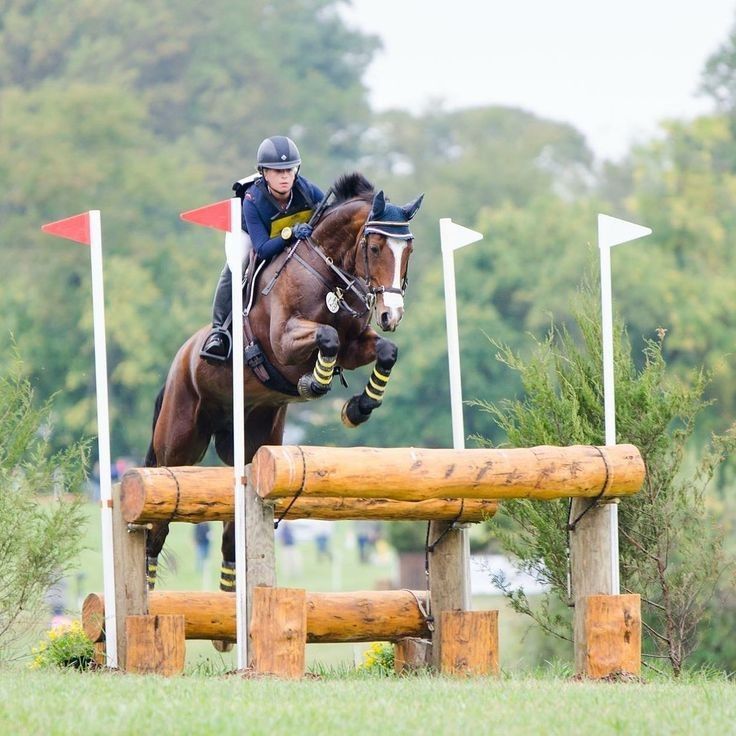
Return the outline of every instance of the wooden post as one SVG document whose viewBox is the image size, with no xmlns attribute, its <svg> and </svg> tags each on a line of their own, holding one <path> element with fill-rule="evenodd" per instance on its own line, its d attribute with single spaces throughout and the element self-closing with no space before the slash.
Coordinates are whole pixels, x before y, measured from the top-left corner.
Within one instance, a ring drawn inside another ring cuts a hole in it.
<svg viewBox="0 0 736 736">
<path fill-rule="evenodd" d="M 395 642 L 394 649 L 394 670 L 397 675 L 408 674 L 424 670 L 431 665 L 431 649 L 432 645 L 429 640 L 411 637 L 405 637 Z"/>
<path fill-rule="evenodd" d="M 498 675 L 499 671 L 498 640 L 498 610 L 486 611 L 445 611 L 440 614 L 439 627 L 441 631 L 442 655 L 439 670 L 444 674 L 475 676 Z"/>
<path fill-rule="evenodd" d="M 585 640 L 579 645 L 584 655 L 584 665 L 583 674 L 591 678 L 602 678 L 616 673 L 639 675 L 641 667 L 641 625 L 640 596 L 635 594 L 626 595 L 607 595 L 589 596 L 582 600 L 582 616 L 584 620 Z"/>
<path fill-rule="evenodd" d="M 118 654 L 118 668 L 127 671 L 127 643 L 126 620 L 129 616 L 147 614 L 147 591 L 145 575 L 145 531 L 141 529 L 130 530 L 122 515 L 120 484 L 114 484 L 112 489 L 113 497 L 113 544 L 115 552 L 116 623 Z"/>
<path fill-rule="evenodd" d="M 467 534 L 466 530 L 458 528 L 448 530 L 450 522 L 432 522 L 430 526 L 429 541 L 434 548 L 429 555 L 430 598 L 431 614 L 434 619 L 434 630 L 432 634 L 432 665 L 439 670 L 442 659 L 442 634 L 439 622 L 441 613 L 445 611 L 467 611 L 470 606 L 468 571 L 469 567 L 469 556 Z"/>
<path fill-rule="evenodd" d="M 276 585 L 275 543 L 273 507 L 263 502 L 256 494 L 251 479 L 251 464 L 246 467 L 245 501 L 246 505 L 246 555 L 247 583 L 246 603 L 248 628 L 250 640 L 254 641 L 254 635 L 250 628 L 253 612 L 253 596 L 257 587 L 267 586 L 273 589 Z M 253 652 L 249 650 L 250 666 L 253 661 Z M 256 632 L 256 638 L 260 635 Z"/>
<path fill-rule="evenodd" d="M 303 677 L 305 669 L 305 655 L 307 622 L 306 603 L 306 591 L 299 589 L 256 587 L 253 591 L 251 624 L 250 628 L 251 640 L 250 650 L 253 670 L 259 674 L 271 674 L 290 679 L 298 679 Z"/>
<path fill-rule="evenodd" d="M 127 652 L 126 672 L 138 674 L 156 674 L 166 676 L 178 675 L 184 670 L 185 656 L 185 632 L 184 615 L 133 615 L 127 617 L 125 621 Z"/>
<path fill-rule="evenodd" d="M 570 536 L 570 545 L 572 601 L 574 606 L 574 652 L 575 670 L 577 674 L 584 674 L 586 669 L 586 638 L 584 601 L 588 596 L 613 594 L 612 556 L 610 528 L 611 504 L 597 503 L 590 507 L 591 501 L 584 499 L 574 499 L 571 508 L 571 521 L 576 522 Z"/>
</svg>

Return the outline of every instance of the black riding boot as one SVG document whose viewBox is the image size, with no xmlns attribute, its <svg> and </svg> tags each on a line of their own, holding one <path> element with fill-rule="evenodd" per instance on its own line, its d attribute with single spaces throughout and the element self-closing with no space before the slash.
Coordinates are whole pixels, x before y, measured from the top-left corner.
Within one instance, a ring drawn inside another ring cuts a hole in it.
<svg viewBox="0 0 736 736">
<path fill-rule="evenodd" d="M 205 341 L 199 356 L 212 363 L 223 363 L 229 359 L 231 351 L 231 340 L 230 335 L 224 325 L 231 311 L 231 271 L 226 264 L 219 279 L 214 298 L 213 309 L 212 330 Z"/>
</svg>

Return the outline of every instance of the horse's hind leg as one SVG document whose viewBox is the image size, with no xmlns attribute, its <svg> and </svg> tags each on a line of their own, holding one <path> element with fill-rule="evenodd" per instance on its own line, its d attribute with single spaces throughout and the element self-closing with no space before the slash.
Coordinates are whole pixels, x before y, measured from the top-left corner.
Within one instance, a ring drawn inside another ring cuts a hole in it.
<svg viewBox="0 0 736 736">
<path fill-rule="evenodd" d="M 153 437 L 146 460 L 160 466 L 193 465 L 203 457 L 207 449 L 210 437 L 200 426 L 197 415 L 197 400 L 187 386 L 177 387 L 176 381 L 169 381 L 166 392 L 158 397 L 154 416 Z M 169 522 L 154 523 L 147 535 L 146 544 L 146 577 L 149 591 L 154 588 L 157 575 L 158 557 L 164 545 L 169 529 Z"/>
<path fill-rule="evenodd" d="M 258 448 L 264 445 L 282 445 L 287 406 L 279 407 L 263 407 L 249 411 L 246 423 L 246 435 L 245 462 L 250 463 Z M 236 586 L 235 578 L 236 570 L 235 522 L 224 522 L 222 545 L 222 560 L 220 580 L 220 589 L 227 592 L 235 592 Z M 215 435 L 215 447 L 220 458 L 228 464 L 232 464 L 233 448 L 233 438 L 231 434 L 223 432 Z M 229 651 L 232 647 L 232 643 L 214 641 L 213 645 L 219 651 Z"/>
</svg>

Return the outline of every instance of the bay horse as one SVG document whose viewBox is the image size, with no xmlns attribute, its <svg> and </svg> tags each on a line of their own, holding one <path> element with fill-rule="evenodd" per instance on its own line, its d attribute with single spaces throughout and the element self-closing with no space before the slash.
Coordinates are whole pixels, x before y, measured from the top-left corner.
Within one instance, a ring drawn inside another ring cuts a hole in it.
<svg viewBox="0 0 736 736">
<path fill-rule="evenodd" d="M 298 241 L 256 272 L 253 291 L 257 294 L 247 315 L 252 335 L 246 334 L 244 389 L 245 393 L 245 462 L 250 462 L 259 446 L 282 444 L 287 405 L 320 397 L 328 391 L 335 373 L 374 363 L 374 370 L 362 393 L 349 398 L 342 410 L 343 424 L 352 428 L 367 420 L 381 401 L 398 352 L 394 343 L 378 335 L 370 325 L 372 318 L 383 331 L 394 332 L 403 315 L 407 268 L 414 241 L 408 223 L 420 207 L 423 195 L 403 207 L 391 204 L 358 172 L 341 176 L 331 188 L 336 198 L 315 223 L 312 237 Z M 233 465 L 232 362 L 215 366 L 200 358 L 200 350 L 210 328 L 205 326 L 190 337 L 177 352 L 155 406 L 152 439 L 145 461 L 147 467 L 193 465 L 202 460 L 212 439 L 219 458 L 228 465 Z M 235 557 L 234 522 L 224 523 L 220 589 L 235 590 Z M 168 533 L 168 522 L 156 523 L 146 539 L 148 588 L 155 584 L 157 559 Z"/>
</svg>

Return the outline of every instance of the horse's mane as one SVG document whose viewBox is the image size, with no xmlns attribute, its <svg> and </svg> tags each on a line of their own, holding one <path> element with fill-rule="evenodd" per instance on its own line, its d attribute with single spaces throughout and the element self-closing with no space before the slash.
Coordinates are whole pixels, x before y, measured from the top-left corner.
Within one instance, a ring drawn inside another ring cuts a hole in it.
<svg viewBox="0 0 736 736">
<path fill-rule="evenodd" d="M 340 176 L 333 185 L 333 189 L 335 196 L 334 204 L 338 204 L 347 200 L 355 198 L 359 198 L 371 201 L 375 193 L 373 185 L 359 172 L 352 172 Z"/>
</svg>

